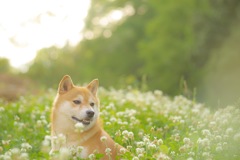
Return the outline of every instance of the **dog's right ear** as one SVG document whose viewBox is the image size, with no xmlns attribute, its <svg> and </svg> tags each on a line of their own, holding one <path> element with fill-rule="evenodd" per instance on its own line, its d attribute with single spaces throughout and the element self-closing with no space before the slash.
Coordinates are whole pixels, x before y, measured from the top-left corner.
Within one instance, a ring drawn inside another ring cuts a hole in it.
<svg viewBox="0 0 240 160">
<path fill-rule="evenodd" d="M 65 75 L 62 79 L 59 84 L 58 92 L 59 94 L 63 94 L 67 92 L 73 88 L 73 86 L 74 86 L 70 76 L 69 75 Z"/>
</svg>

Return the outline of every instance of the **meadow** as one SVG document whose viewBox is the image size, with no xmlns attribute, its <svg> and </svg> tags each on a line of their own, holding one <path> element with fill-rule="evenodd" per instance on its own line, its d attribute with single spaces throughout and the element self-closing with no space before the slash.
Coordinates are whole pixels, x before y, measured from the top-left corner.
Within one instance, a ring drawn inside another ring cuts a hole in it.
<svg viewBox="0 0 240 160">
<path fill-rule="evenodd" d="M 162 160 L 221 160 L 221 159 L 236 160 L 240 159 L 240 109 L 234 106 L 227 106 L 218 110 L 212 111 L 205 106 L 180 95 L 172 98 L 168 97 L 158 90 L 151 92 L 143 92 L 131 88 L 120 90 L 99 88 L 99 95 L 101 102 L 101 118 L 103 122 L 105 130 L 113 137 L 116 142 L 122 145 L 130 151 L 121 156 L 120 159 L 145 160 L 151 160 L 155 159 Z M 55 159 L 63 160 L 72 159 L 80 159 L 76 157 L 81 151 L 81 147 L 74 149 L 63 149 L 54 155 L 49 156 L 50 146 L 50 114 L 52 102 L 56 92 L 55 90 L 50 90 L 46 93 L 39 96 L 33 95 L 22 97 L 17 101 L 13 102 L 0 101 L 0 160 Z M 91 154 L 88 159 L 98 159 L 102 156 L 98 154 Z M 60 141 L 64 141 L 64 138 L 58 137 Z"/>
</svg>

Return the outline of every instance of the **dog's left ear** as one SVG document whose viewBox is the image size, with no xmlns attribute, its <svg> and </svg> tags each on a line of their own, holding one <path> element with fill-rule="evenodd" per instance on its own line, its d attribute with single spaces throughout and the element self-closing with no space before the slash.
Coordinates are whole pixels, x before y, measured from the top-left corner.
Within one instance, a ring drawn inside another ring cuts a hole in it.
<svg viewBox="0 0 240 160">
<path fill-rule="evenodd" d="M 97 95 L 97 91 L 98 89 L 99 83 L 98 79 L 94 79 L 94 80 L 90 82 L 87 86 L 87 87 L 93 94 L 95 97 Z"/>
<path fill-rule="evenodd" d="M 65 93 L 72 89 L 73 87 L 74 86 L 70 76 L 66 75 L 62 78 L 62 79 L 59 84 L 58 92 L 61 94 Z"/>
</svg>

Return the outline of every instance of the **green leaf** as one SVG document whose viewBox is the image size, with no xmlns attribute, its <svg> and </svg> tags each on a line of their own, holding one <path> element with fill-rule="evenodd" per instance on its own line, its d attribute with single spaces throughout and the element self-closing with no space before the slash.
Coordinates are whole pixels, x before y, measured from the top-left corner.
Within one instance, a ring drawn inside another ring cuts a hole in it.
<svg viewBox="0 0 240 160">
<path fill-rule="evenodd" d="M 168 154 L 169 150 L 169 148 L 165 145 L 161 145 L 160 147 L 160 151 L 165 154 Z"/>
</svg>

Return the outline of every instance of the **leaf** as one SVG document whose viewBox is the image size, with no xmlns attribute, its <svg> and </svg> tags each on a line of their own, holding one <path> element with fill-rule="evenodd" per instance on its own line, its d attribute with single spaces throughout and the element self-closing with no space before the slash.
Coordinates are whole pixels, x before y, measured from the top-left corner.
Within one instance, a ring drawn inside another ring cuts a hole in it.
<svg viewBox="0 0 240 160">
<path fill-rule="evenodd" d="M 160 151 L 165 154 L 168 154 L 169 150 L 169 148 L 165 145 L 161 145 L 160 147 Z"/>
<path fill-rule="evenodd" d="M 96 159 L 100 159 L 104 157 L 104 155 L 99 153 L 94 155 L 96 156 Z"/>
</svg>

